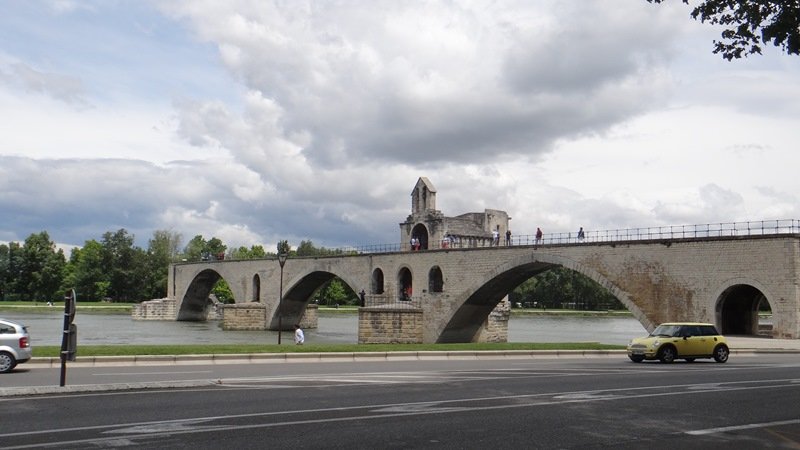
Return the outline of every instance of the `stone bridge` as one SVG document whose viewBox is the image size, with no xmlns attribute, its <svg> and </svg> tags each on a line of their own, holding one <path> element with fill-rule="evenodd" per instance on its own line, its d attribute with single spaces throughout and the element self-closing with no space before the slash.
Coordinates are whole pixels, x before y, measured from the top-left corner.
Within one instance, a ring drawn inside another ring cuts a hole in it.
<svg viewBox="0 0 800 450">
<path fill-rule="evenodd" d="M 723 333 L 740 335 L 757 334 L 759 325 L 758 310 L 761 302 L 767 302 L 773 313 L 771 335 L 776 338 L 800 338 L 800 290 L 798 277 L 800 264 L 800 233 L 785 234 L 629 240 L 606 242 L 573 242 L 561 244 L 497 246 L 478 248 L 456 248 L 319 257 L 289 258 L 283 269 L 282 329 L 289 329 L 301 319 L 314 292 L 333 277 L 338 277 L 356 292 L 366 290 L 368 303 L 360 312 L 360 328 L 366 323 L 364 314 L 381 308 L 380 304 L 399 305 L 417 313 L 420 342 L 471 342 L 484 340 L 489 316 L 510 292 L 530 277 L 557 266 L 566 267 L 593 279 L 616 296 L 648 330 L 665 321 L 698 321 L 715 323 Z M 229 284 L 237 304 L 259 302 L 262 328 L 278 329 L 278 311 L 281 270 L 277 259 L 181 263 L 170 266 L 167 297 L 176 300 L 176 320 L 205 320 L 208 293 L 221 277 Z M 400 301 L 410 294 L 411 302 Z"/>
</svg>

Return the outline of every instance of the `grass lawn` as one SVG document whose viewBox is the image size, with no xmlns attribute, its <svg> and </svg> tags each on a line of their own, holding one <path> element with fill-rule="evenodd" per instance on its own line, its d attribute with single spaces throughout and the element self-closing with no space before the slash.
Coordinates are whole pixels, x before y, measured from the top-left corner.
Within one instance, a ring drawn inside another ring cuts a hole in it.
<svg viewBox="0 0 800 450">
<path fill-rule="evenodd" d="M 57 301 L 51 306 L 44 302 L 20 301 L 0 301 L 0 311 L 21 310 L 32 313 L 43 312 L 49 312 L 55 310 L 64 310 L 64 301 Z M 117 303 L 95 302 L 89 302 L 81 303 L 79 300 L 76 304 L 77 310 L 90 313 L 107 313 L 114 314 L 123 313 L 130 314 L 135 303 Z"/>
</svg>

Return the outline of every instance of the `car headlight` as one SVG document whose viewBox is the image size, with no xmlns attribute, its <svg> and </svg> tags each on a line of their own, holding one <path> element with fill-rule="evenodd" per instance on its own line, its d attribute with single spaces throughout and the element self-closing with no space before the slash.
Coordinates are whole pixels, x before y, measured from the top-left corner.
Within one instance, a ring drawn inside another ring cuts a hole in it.
<svg viewBox="0 0 800 450">
<path fill-rule="evenodd" d="M 654 340 L 652 344 L 653 347 L 658 347 L 660 345 L 660 341 L 658 340 Z"/>
</svg>

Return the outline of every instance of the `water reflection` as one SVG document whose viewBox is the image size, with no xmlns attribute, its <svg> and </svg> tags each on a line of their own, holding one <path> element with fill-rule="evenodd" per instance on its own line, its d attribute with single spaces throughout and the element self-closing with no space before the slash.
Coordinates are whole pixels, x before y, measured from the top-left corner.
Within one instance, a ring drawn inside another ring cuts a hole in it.
<svg viewBox="0 0 800 450">
<path fill-rule="evenodd" d="M 75 321 L 78 327 L 78 343 L 85 345 L 153 344 L 196 344 L 277 343 L 277 331 L 223 331 L 217 321 L 202 322 L 134 321 L 126 314 L 83 314 L 79 311 Z M 630 317 L 615 318 L 603 317 L 539 316 L 512 316 L 509 322 L 509 342 L 598 342 L 608 344 L 626 344 L 631 338 L 647 334 L 638 321 Z M 57 311 L 43 313 L 31 313 L 12 311 L 1 311 L 0 316 L 27 325 L 32 335 L 34 345 L 60 345 L 64 314 Z M 352 344 L 357 343 L 358 317 L 354 314 L 342 314 L 328 315 L 320 313 L 318 329 L 306 330 L 306 343 L 333 343 Z M 285 330 L 281 341 L 292 343 L 293 333 Z"/>
</svg>

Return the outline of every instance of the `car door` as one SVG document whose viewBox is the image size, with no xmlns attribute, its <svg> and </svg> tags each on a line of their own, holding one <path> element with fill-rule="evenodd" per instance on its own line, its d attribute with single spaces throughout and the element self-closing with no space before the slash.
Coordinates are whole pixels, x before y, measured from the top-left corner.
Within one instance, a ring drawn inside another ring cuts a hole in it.
<svg viewBox="0 0 800 450">
<path fill-rule="evenodd" d="M 676 348 L 678 353 L 678 357 L 682 357 L 686 355 L 692 355 L 694 351 L 692 348 L 693 343 L 690 336 L 691 332 L 688 326 L 682 325 L 676 332 L 673 336 L 675 337 L 673 342 Z"/>
<path fill-rule="evenodd" d="M 712 355 L 714 348 L 718 342 L 716 338 L 717 334 L 716 329 L 710 326 L 699 326 L 699 336 L 700 338 L 697 345 L 697 349 L 698 355 Z"/>
<path fill-rule="evenodd" d="M 706 356 L 712 354 L 713 344 L 712 337 L 707 335 L 703 330 L 701 326 L 691 326 L 690 337 L 687 339 L 691 342 L 689 346 L 692 355 L 701 356 Z"/>
</svg>

